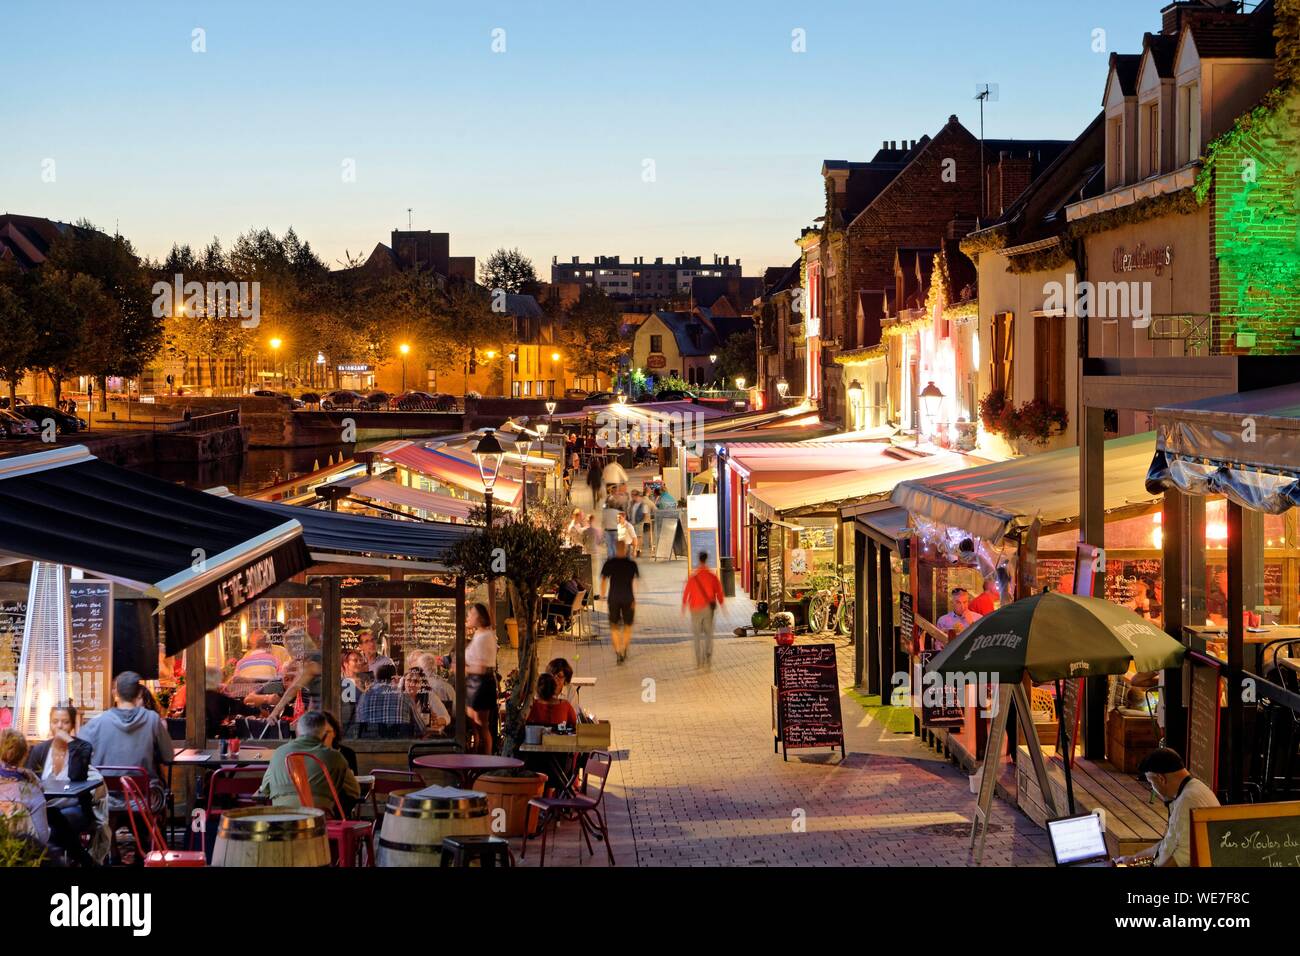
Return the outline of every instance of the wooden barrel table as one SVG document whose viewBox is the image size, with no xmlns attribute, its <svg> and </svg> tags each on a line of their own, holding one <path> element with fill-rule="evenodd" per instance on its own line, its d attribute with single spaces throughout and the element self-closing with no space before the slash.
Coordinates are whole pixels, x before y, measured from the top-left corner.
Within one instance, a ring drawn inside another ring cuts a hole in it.
<svg viewBox="0 0 1300 956">
<path fill-rule="evenodd" d="M 295 807 L 249 807 L 222 812 L 211 865 L 221 867 L 321 867 L 330 865 L 331 857 L 324 810 Z"/>
<path fill-rule="evenodd" d="M 417 790 L 398 791 L 390 794 L 377 843 L 376 859 L 379 867 L 436 867 L 440 865 L 441 844 L 444 837 L 456 835 L 490 835 L 490 820 L 486 793 L 435 786 Z"/>
</svg>

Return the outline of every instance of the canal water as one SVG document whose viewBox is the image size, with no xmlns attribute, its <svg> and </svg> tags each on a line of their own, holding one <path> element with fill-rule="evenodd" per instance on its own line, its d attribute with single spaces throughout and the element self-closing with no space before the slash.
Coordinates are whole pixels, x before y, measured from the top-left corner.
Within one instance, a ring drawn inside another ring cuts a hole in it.
<svg viewBox="0 0 1300 956">
<path fill-rule="evenodd" d="M 248 495 L 269 486 L 327 465 L 330 458 L 336 463 L 352 456 L 356 445 L 341 444 L 337 446 L 315 446 L 306 448 L 250 449 L 241 456 L 228 458 L 213 462 L 195 463 L 160 461 L 140 465 L 136 469 L 164 479 L 200 489 L 224 486 L 235 494 Z"/>
</svg>

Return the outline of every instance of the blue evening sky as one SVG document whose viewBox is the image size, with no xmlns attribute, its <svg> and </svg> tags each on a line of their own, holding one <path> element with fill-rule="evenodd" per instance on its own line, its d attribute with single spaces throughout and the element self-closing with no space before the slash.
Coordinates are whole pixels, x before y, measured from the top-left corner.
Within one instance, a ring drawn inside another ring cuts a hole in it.
<svg viewBox="0 0 1300 956">
<path fill-rule="evenodd" d="M 175 239 L 201 245 L 215 235 L 225 243 L 249 226 L 295 227 L 329 263 L 372 248 L 412 213 L 414 226 L 451 233 L 452 254 L 483 257 L 499 246 L 520 246 L 547 279 L 552 255 L 740 256 L 747 274 L 795 259 L 798 231 L 822 211 L 822 159 L 869 159 L 883 140 L 933 135 L 951 113 L 978 131 L 977 83 L 998 83 L 999 99 L 987 108 L 988 136 L 1074 138 L 1099 110 L 1107 57 L 1093 50 L 1093 30 L 1105 29 L 1107 50 L 1139 51 L 1142 32 L 1159 30 L 1161 0 L 952 0 L 777 2 L 479 2 L 223 0 L 219 2 L 0 0 L 0 61 L 7 67 L 0 116 L 0 210 L 119 227 L 143 254 L 162 256 Z M 191 52 L 194 28 L 206 30 L 206 53 Z M 791 52 L 794 29 L 806 31 L 806 53 Z M 505 53 L 491 49 L 496 29 L 504 30 Z M 343 181 L 351 159 L 356 180 Z"/>
</svg>

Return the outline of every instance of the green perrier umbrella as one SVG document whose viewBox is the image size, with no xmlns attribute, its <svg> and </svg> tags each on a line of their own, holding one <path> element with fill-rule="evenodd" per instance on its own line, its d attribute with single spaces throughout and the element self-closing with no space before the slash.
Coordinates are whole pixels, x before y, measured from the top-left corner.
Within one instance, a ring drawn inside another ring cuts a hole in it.
<svg viewBox="0 0 1300 956">
<path fill-rule="evenodd" d="M 926 671 L 947 674 L 974 672 L 1008 685 L 1021 681 L 1026 671 L 1035 683 L 1127 673 L 1131 663 L 1139 673 L 1180 666 L 1185 647 L 1151 622 L 1128 609 L 1100 598 L 1046 591 L 1008 604 L 970 625 L 929 662 Z"/>
<path fill-rule="evenodd" d="M 1127 673 L 1131 663 L 1139 673 L 1179 666 L 1184 656 L 1184 646 L 1135 612 L 1100 598 L 1044 591 L 1004 606 L 970 625 L 929 662 L 926 672 L 978 674 L 986 681 L 995 677 L 1004 686 L 1019 683 L 1027 672 L 1035 683 Z M 1070 760 L 1063 761 L 1070 813 L 1075 811 Z M 1073 750 L 1068 728 L 1061 726 L 1065 752 Z"/>
</svg>

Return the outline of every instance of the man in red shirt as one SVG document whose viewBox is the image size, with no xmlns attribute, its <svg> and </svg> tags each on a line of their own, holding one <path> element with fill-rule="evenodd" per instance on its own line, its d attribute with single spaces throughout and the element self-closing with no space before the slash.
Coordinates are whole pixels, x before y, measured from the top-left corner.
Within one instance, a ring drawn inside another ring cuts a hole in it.
<svg viewBox="0 0 1300 956">
<path fill-rule="evenodd" d="M 982 593 L 970 602 L 969 609 L 983 617 L 995 610 L 999 596 L 999 589 L 996 579 L 991 578 L 984 581 Z"/>
<path fill-rule="evenodd" d="M 715 610 L 724 603 L 722 586 L 718 577 L 708 566 L 708 553 L 703 551 L 698 554 L 698 563 L 695 571 L 688 577 L 683 591 L 682 608 L 690 611 L 697 667 L 711 663 Z"/>
</svg>

